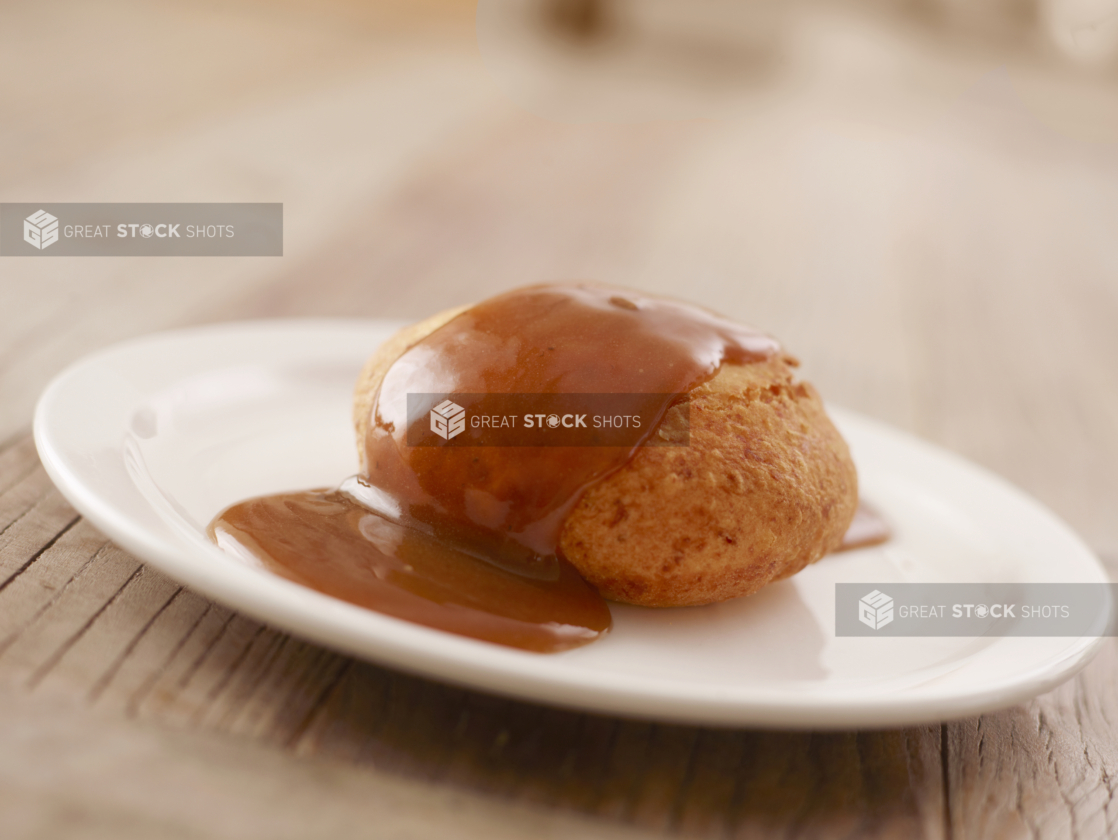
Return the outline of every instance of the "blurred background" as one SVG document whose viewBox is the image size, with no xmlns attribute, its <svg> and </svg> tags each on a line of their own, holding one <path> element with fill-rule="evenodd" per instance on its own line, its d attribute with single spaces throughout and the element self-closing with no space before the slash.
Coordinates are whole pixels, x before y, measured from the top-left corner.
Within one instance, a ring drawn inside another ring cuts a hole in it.
<svg viewBox="0 0 1118 840">
<path fill-rule="evenodd" d="M 131 336 L 183 325 L 256 317 L 333 316 L 414 319 L 520 284 L 588 278 L 683 297 L 773 332 L 793 350 L 827 399 L 915 432 L 991 467 L 1054 507 L 1100 552 L 1118 555 L 1118 441 L 1118 0 L 379 0 L 73 1 L 0 4 L 0 200 L 11 202 L 284 202 L 285 248 L 283 258 L 0 258 L 0 439 L 26 431 L 36 397 L 51 376 L 84 353 Z"/>
</svg>

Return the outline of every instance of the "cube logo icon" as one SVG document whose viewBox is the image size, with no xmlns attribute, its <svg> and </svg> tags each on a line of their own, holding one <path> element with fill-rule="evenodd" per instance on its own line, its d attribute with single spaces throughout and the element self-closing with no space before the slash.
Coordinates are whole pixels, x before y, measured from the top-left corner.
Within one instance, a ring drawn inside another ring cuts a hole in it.
<svg viewBox="0 0 1118 840">
<path fill-rule="evenodd" d="M 450 440 L 465 430 L 466 418 L 464 408 L 447 399 L 432 409 L 430 413 L 431 430 L 445 440 Z"/>
<path fill-rule="evenodd" d="M 859 620 L 871 628 L 877 630 L 892 622 L 894 617 L 894 602 L 892 598 L 876 589 L 859 600 Z"/>
<path fill-rule="evenodd" d="M 46 248 L 58 240 L 58 218 L 41 209 L 24 220 L 24 241 L 41 250 Z"/>
</svg>

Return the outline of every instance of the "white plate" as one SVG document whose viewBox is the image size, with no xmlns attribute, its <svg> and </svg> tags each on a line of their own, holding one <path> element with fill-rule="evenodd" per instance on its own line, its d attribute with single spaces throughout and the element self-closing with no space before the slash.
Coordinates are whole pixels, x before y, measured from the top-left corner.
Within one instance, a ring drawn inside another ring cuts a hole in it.
<svg viewBox="0 0 1118 840">
<path fill-rule="evenodd" d="M 252 495 L 334 484 L 356 471 L 356 450 L 350 424 L 351 389 L 363 360 L 397 325 L 376 321 L 282 321 L 230 324 L 156 335 L 115 346 L 76 363 L 49 385 L 36 410 L 35 437 L 45 468 L 69 501 L 118 544 L 191 588 L 261 620 L 349 653 L 420 674 L 522 698 L 604 712 L 699 723 L 821 728 L 910 724 L 972 714 L 1012 704 L 1058 684 L 1082 666 L 1098 646 L 1097 638 L 835 638 L 833 585 L 837 582 L 1049 582 L 1105 582 L 1106 574 L 1084 544 L 1052 514 L 1004 481 L 924 442 L 843 410 L 831 412 L 853 449 L 864 494 L 895 525 L 896 537 L 885 546 L 832 556 L 753 597 L 707 607 L 664 611 L 612 605 L 615 629 L 602 641 L 554 656 L 532 654 L 439 632 L 349 605 L 244 564 L 210 544 L 203 529 L 223 507 Z"/>
</svg>

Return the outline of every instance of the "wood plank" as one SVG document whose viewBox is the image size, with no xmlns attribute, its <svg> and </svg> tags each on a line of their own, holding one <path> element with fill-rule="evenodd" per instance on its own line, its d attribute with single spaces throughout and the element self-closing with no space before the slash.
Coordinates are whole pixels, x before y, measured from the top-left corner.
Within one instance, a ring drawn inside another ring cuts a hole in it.
<svg viewBox="0 0 1118 840">
<path fill-rule="evenodd" d="M 493 792 L 493 781 L 484 774 L 472 775 L 461 773 L 460 758 L 474 766 L 482 763 L 468 745 L 468 728 L 477 720 L 476 703 L 493 703 L 493 698 L 482 698 L 425 680 L 378 668 L 375 675 L 367 668 L 356 668 L 350 672 L 356 685 L 371 688 L 374 699 L 378 703 L 376 715 L 363 726 L 359 723 L 360 762 L 393 769 L 407 777 L 471 787 Z"/>
<path fill-rule="evenodd" d="M 804 837 L 858 836 L 944 838 L 945 812 L 940 761 L 939 727 L 924 727 L 902 730 L 850 733 L 747 733 L 745 759 L 738 771 L 736 797 L 730 808 L 733 836 L 749 838 L 771 836 Z"/>
<path fill-rule="evenodd" d="M 717 730 L 705 729 L 698 733 L 699 742 L 697 749 L 700 758 L 692 763 L 690 775 L 681 792 L 682 796 L 673 815 L 673 823 L 680 833 L 686 836 L 717 836 L 726 832 L 729 827 L 728 819 L 739 782 L 740 770 L 745 759 L 746 739 L 743 733 L 730 730 Z"/>
<path fill-rule="evenodd" d="M 180 686 L 177 698 L 181 713 L 190 712 L 185 722 L 194 727 L 208 718 L 216 701 L 235 678 L 238 668 L 245 663 L 258 640 L 262 640 L 262 645 L 265 650 L 276 634 L 257 622 L 233 612 L 210 645 L 200 656 Z"/>
<path fill-rule="evenodd" d="M 15 482 L 0 498 L 0 586 L 4 584 L 20 572 L 37 553 L 44 550 L 67 528 L 77 523 L 77 514 L 53 486 L 43 470 L 39 469 Z"/>
<path fill-rule="evenodd" d="M 110 545 L 104 536 L 84 520 L 80 521 L 63 533 L 45 551 L 39 551 L 37 560 L 12 579 L 0 592 L 0 652 L 13 644 L 22 630 L 60 597 L 75 577 L 100 552 Z"/>
<path fill-rule="evenodd" d="M 22 431 L 0 446 L 0 498 L 15 484 L 41 468 L 40 463 L 32 436 Z"/>
<path fill-rule="evenodd" d="M 374 837 L 411 838 L 443 837 L 467 840 L 519 840 L 538 837 L 577 840 L 623 840 L 647 835 L 627 827 L 560 810 L 535 808 L 459 789 L 427 784 L 368 767 L 359 768 L 305 756 L 294 760 L 289 754 L 217 733 L 191 732 L 124 719 L 107 709 L 75 709 L 64 697 L 0 692 L 0 822 L 6 838 L 60 838 L 195 840 L 296 840 L 323 836 L 344 840 Z"/>
<path fill-rule="evenodd" d="M 132 640 L 110 670 L 104 672 L 90 688 L 89 699 L 96 704 L 122 710 L 131 716 L 137 713 L 139 703 L 148 695 L 185 644 L 199 621 L 210 607 L 209 602 L 185 588 L 180 588 L 163 608 L 157 612 L 140 636 Z"/>
<path fill-rule="evenodd" d="M 695 765 L 702 762 L 702 757 L 696 754 L 700 731 L 693 727 L 657 725 L 652 733 L 649 752 L 644 763 L 644 772 L 632 794 L 632 801 L 627 810 L 627 822 L 660 832 L 673 828 L 687 792 L 691 774 Z"/>
<path fill-rule="evenodd" d="M 224 635 L 235 614 L 227 609 L 194 596 L 183 603 L 188 611 L 183 621 L 184 635 L 176 641 L 172 638 L 165 654 L 158 658 L 158 667 L 140 686 L 129 699 L 128 708 L 134 714 L 148 718 L 155 718 L 171 724 L 184 725 L 200 713 L 201 705 L 197 694 L 188 690 L 192 680 L 206 662 L 211 650 Z"/>
<path fill-rule="evenodd" d="M 441 309 L 469 303 L 515 285 L 578 278 L 602 278 L 624 283 L 633 269 L 621 269 L 660 203 L 665 163 L 684 156 L 695 140 L 695 129 L 684 126 L 619 126 L 602 128 L 562 125 L 514 111 L 477 126 L 459 143 L 446 145 L 385 192 L 352 209 L 349 219 L 264 287 L 252 289 L 222 307 L 224 317 L 354 316 L 419 319 Z M 434 239 L 442 243 L 440 248 L 429 247 Z"/>
<path fill-rule="evenodd" d="M 954 838 L 1000 837 L 1077 838 L 1112 836 L 1118 823 L 1118 806 L 1115 802 L 1114 778 L 1118 778 L 1118 745 L 1112 686 L 1118 673 L 1118 640 L 1109 639 L 1105 650 L 1072 682 L 1023 706 L 947 726 L 952 829 Z"/>
<path fill-rule="evenodd" d="M 72 585 L 66 586 L 56 598 L 26 626 L 0 656 L 3 674 L 8 677 L 16 676 L 29 687 L 34 688 L 42 682 L 90 628 L 128 583 L 140 573 L 141 566 L 134 558 L 111 544 L 106 549 L 97 553 L 90 562 L 81 568 Z M 79 672 L 75 679 L 67 681 L 60 691 L 87 690 L 86 675 Z"/>
<path fill-rule="evenodd" d="M 348 762 L 360 762 L 365 747 L 371 737 L 371 730 L 381 725 L 388 703 L 388 685 L 391 674 L 368 663 L 354 661 L 320 705 L 320 709 L 294 747 L 297 755 L 331 757 Z"/>
<path fill-rule="evenodd" d="M 217 676 L 208 692 L 206 705 L 200 708 L 194 719 L 195 723 L 204 727 L 231 731 L 245 704 L 290 637 L 283 633 L 254 622 L 242 622 L 238 616 L 230 626 L 231 631 L 214 648 L 212 662 Z"/>
<path fill-rule="evenodd" d="M 256 740 L 288 746 L 298 741 L 323 702 L 351 664 L 351 660 L 312 644 L 285 635 L 278 651 L 246 697 L 242 700 L 228 724 L 230 730 Z"/>
<path fill-rule="evenodd" d="M 139 565 L 138 569 L 98 612 L 93 620 L 55 663 L 48 673 L 42 673 L 39 680 L 44 690 L 62 683 L 83 689 L 92 700 L 98 697 L 155 621 L 177 595 L 181 587 L 150 567 Z"/>
</svg>

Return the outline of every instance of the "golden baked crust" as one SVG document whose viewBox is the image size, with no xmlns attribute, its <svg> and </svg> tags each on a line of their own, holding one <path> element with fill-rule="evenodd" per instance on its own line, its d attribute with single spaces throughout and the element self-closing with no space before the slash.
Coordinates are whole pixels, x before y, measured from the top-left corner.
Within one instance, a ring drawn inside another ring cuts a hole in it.
<svg viewBox="0 0 1118 840">
<path fill-rule="evenodd" d="M 796 382 L 787 359 L 777 358 L 763 363 L 723 366 L 715 377 L 691 393 L 689 446 L 642 447 L 628 464 L 587 490 L 564 524 L 560 542 L 562 552 L 607 599 L 648 606 L 680 606 L 713 603 L 753 593 L 770 582 L 787 577 L 839 547 L 857 506 L 857 476 L 846 444 L 825 413 L 817 393 L 808 383 Z M 667 430 L 681 419 L 670 411 L 661 428 Z"/>
<path fill-rule="evenodd" d="M 712 603 L 750 594 L 771 582 L 792 575 L 839 546 L 857 507 L 857 477 L 847 446 L 825 413 L 819 396 L 808 383 L 794 381 L 792 359 L 781 355 L 768 361 L 742 365 L 725 364 L 711 380 L 692 391 L 689 410 L 690 437 L 688 446 L 643 446 L 627 464 L 587 490 L 564 522 L 559 546 L 565 556 L 607 599 L 647 606 L 682 606 Z M 463 307 L 444 312 L 400 331 L 377 350 L 362 370 L 355 390 L 354 419 L 362 470 L 371 403 L 390 365 L 409 348 L 468 308 Z M 656 434 L 673 435 L 684 420 L 681 410 L 672 408 Z"/>
</svg>

